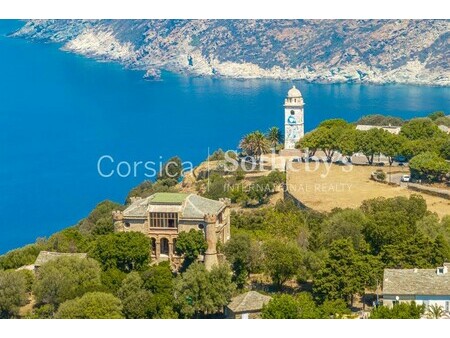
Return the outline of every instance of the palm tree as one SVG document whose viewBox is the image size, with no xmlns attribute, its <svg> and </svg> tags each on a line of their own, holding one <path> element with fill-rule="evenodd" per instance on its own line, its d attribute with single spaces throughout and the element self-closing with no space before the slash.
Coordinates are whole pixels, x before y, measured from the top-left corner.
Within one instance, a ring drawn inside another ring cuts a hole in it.
<svg viewBox="0 0 450 338">
<path fill-rule="evenodd" d="M 272 147 L 274 148 L 279 144 L 282 142 L 282 135 L 280 129 L 277 127 L 271 127 L 268 132 L 266 136 L 267 139 Z"/>
<path fill-rule="evenodd" d="M 444 314 L 444 311 L 442 307 L 436 304 L 432 304 L 434 305 L 429 306 L 427 311 L 427 315 L 428 317 L 433 319 L 437 319 L 441 318 Z"/>
<path fill-rule="evenodd" d="M 261 155 L 270 151 L 270 147 L 269 142 L 265 137 L 265 135 L 259 131 L 256 131 L 246 135 L 241 141 L 239 147 L 246 152 L 249 156 L 254 156 L 257 162 L 259 163 Z"/>
</svg>

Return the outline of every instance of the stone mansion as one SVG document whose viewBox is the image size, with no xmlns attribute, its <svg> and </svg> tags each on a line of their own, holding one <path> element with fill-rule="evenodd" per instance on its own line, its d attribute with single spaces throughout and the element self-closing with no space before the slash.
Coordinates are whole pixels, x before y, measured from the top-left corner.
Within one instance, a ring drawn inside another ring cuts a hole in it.
<svg viewBox="0 0 450 338">
<path fill-rule="evenodd" d="M 180 261 L 175 251 L 175 244 L 179 233 L 184 231 L 188 232 L 192 229 L 203 231 L 208 245 L 204 258 L 204 262 L 207 269 L 218 263 L 218 257 L 216 247 L 218 241 L 225 244 L 230 238 L 230 202 L 227 198 L 216 201 L 193 194 L 175 193 L 156 193 L 146 198 L 134 198 L 131 204 L 123 211 L 117 211 L 113 213 L 113 217 L 116 231 L 136 231 L 141 232 L 151 238 L 151 249 L 152 259 L 161 260 Z"/>
</svg>

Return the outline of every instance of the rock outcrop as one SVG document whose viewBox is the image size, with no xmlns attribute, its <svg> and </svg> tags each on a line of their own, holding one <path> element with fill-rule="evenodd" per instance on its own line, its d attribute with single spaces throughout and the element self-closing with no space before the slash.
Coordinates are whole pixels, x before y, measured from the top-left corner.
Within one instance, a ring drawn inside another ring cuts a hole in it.
<svg viewBox="0 0 450 338">
<path fill-rule="evenodd" d="M 450 86 L 449 58 L 450 20 L 31 20 L 12 35 L 42 41 L 63 43 L 63 49 L 98 59 L 116 61 L 126 66 L 147 71 L 147 78 L 159 78 L 160 69 L 196 75 L 247 78 L 298 79 L 314 82 L 326 82 L 374 83 L 378 84 L 397 83 Z"/>
</svg>

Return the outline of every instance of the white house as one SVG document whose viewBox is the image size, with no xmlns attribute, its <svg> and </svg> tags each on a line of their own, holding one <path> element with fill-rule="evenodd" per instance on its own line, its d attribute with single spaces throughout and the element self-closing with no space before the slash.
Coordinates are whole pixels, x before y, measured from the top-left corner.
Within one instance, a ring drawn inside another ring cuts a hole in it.
<svg viewBox="0 0 450 338">
<path fill-rule="evenodd" d="M 366 125 L 357 125 L 356 128 L 356 130 L 365 131 L 367 131 L 374 128 L 381 129 L 382 129 L 391 133 L 392 134 L 399 134 L 401 129 L 401 127 L 399 126 L 390 126 L 392 125 L 384 126 Z"/>
<path fill-rule="evenodd" d="M 415 301 L 417 305 L 425 304 L 427 307 L 434 304 L 441 306 L 444 311 L 450 314 L 450 274 L 447 272 L 450 267 L 450 263 L 444 263 L 444 265 L 435 269 L 385 269 L 383 281 L 383 304 L 386 306 L 391 306 L 396 303 Z"/>
</svg>

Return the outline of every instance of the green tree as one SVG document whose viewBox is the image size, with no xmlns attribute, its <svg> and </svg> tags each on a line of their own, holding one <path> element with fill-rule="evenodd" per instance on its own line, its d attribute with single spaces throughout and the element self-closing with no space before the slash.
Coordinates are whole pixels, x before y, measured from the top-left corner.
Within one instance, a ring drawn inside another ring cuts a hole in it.
<svg viewBox="0 0 450 338">
<path fill-rule="evenodd" d="M 321 122 L 318 127 L 322 127 L 330 129 L 338 127 L 339 128 L 345 128 L 353 126 L 349 124 L 346 120 L 340 118 L 336 118 L 334 119 L 328 119 Z"/>
<path fill-rule="evenodd" d="M 267 133 L 266 137 L 270 144 L 272 148 L 274 148 L 283 141 L 282 135 L 280 129 L 277 127 L 271 127 Z"/>
<path fill-rule="evenodd" d="M 434 121 L 439 118 L 444 117 L 445 117 L 445 113 L 442 111 L 436 111 L 428 115 L 428 118 L 432 120 L 433 121 Z"/>
<path fill-rule="evenodd" d="M 419 231 L 390 244 L 386 245 L 382 248 L 381 255 L 382 261 L 384 262 L 386 267 L 395 268 L 429 268 L 434 267 L 433 263 L 437 254 L 434 251 L 433 242 L 424 236 Z"/>
<path fill-rule="evenodd" d="M 302 258 L 298 246 L 294 244 L 279 240 L 272 240 L 265 243 L 263 247 L 264 255 L 264 264 L 266 272 L 270 275 L 275 286 L 279 289 L 288 280 L 294 276 L 298 271 L 300 267 Z"/>
<path fill-rule="evenodd" d="M 270 144 L 269 142 L 263 133 L 259 131 L 256 131 L 246 135 L 241 141 L 238 147 L 245 152 L 250 156 L 254 156 L 257 162 L 259 162 L 262 154 L 268 153 L 270 150 Z"/>
<path fill-rule="evenodd" d="M 209 161 L 221 161 L 225 160 L 225 152 L 221 149 L 219 148 L 211 154 L 208 158 Z"/>
<path fill-rule="evenodd" d="M 450 138 L 449 136 L 445 142 L 444 141 L 439 150 L 439 152 L 440 156 L 446 160 L 450 160 Z"/>
<path fill-rule="evenodd" d="M 25 277 L 22 273 L 13 271 L 6 271 L 0 270 L 0 318 L 13 318 L 18 316 L 18 312 L 20 307 L 26 304 L 27 300 L 27 285 Z"/>
<path fill-rule="evenodd" d="M 124 272 L 128 272 L 134 270 L 142 270 L 148 265 L 150 258 L 150 239 L 142 233 L 136 232 L 121 232 L 117 233 L 113 233 L 98 237 L 94 244 L 93 248 L 91 252 L 93 257 L 100 261 L 104 270 L 105 270 L 115 267 Z"/>
<path fill-rule="evenodd" d="M 167 179 L 175 181 L 175 185 L 178 180 L 179 180 L 183 173 L 182 161 L 179 157 L 175 156 L 175 157 L 170 158 L 162 167 L 159 173 L 158 174 L 158 181 L 161 180 L 167 180 Z"/>
<path fill-rule="evenodd" d="M 127 275 L 127 277 L 123 280 L 121 288 L 118 291 L 117 295 L 121 300 L 123 305 L 123 309 L 122 311 L 126 318 L 133 319 L 139 319 L 148 318 L 150 310 L 150 306 L 152 294 L 148 291 L 143 288 L 143 281 L 138 272 L 132 272 Z"/>
<path fill-rule="evenodd" d="M 358 151 L 357 140 L 357 130 L 353 128 L 347 128 L 344 133 L 343 131 L 338 138 L 337 143 L 337 149 L 343 156 L 347 157 L 347 161 L 350 162 L 352 155 Z"/>
<path fill-rule="evenodd" d="M 46 303 L 54 305 L 55 307 L 67 300 L 80 296 L 89 291 L 96 291 L 101 287 L 100 268 L 98 263 L 94 260 L 89 258 L 85 259 L 76 257 L 60 257 L 43 265 L 39 269 L 33 289 L 34 294 L 38 303 Z"/>
<path fill-rule="evenodd" d="M 395 157 L 404 155 L 405 143 L 406 145 L 407 139 L 401 135 L 392 134 L 388 132 L 387 134 L 384 134 L 385 140 L 382 151 L 383 154 L 388 157 L 389 164 L 390 166 L 393 164 Z"/>
<path fill-rule="evenodd" d="M 318 271 L 313 286 L 313 291 L 319 300 L 323 301 L 327 299 L 331 300 L 340 299 L 344 299 L 348 302 L 353 303 L 353 295 L 358 293 L 362 294 L 364 290 L 364 283 L 361 278 L 359 269 L 361 264 L 358 255 L 355 251 L 351 242 L 348 238 L 344 240 L 337 240 L 332 243 L 330 247 L 329 256 L 325 263 L 324 267 Z"/>
<path fill-rule="evenodd" d="M 37 243 L 24 246 L 24 247 L 10 251 L 5 254 L 0 256 L 0 269 L 16 269 L 20 267 L 25 265 L 29 265 L 34 263 L 40 251 L 45 250 L 46 243 L 38 242 Z"/>
<path fill-rule="evenodd" d="M 436 124 L 434 124 L 432 120 L 428 118 L 416 118 L 407 122 L 403 125 L 401 129 L 400 134 L 411 140 L 424 139 L 431 139 L 441 134 L 442 133 L 438 128 Z"/>
<path fill-rule="evenodd" d="M 321 305 L 320 309 L 324 318 L 328 318 L 339 319 L 351 314 L 351 310 L 348 307 L 346 303 L 343 299 L 336 299 L 334 300 L 325 300 L 323 304 Z"/>
<path fill-rule="evenodd" d="M 120 270 L 115 267 L 113 267 L 101 272 L 101 281 L 103 286 L 105 290 L 114 294 L 116 294 L 121 285 L 123 280 L 127 276 L 126 273 Z"/>
<path fill-rule="evenodd" d="M 356 136 L 356 142 L 358 151 L 362 152 L 366 157 L 370 165 L 372 165 L 374 160 L 374 156 L 383 152 L 387 147 L 387 139 L 389 134 L 386 130 L 375 128 L 373 128 L 367 131 L 357 131 Z"/>
<path fill-rule="evenodd" d="M 436 237 L 433 244 L 433 252 L 434 258 L 433 260 L 434 266 L 439 265 L 443 264 L 442 263 L 450 261 L 450 245 L 449 241 L 445 239 L 443 235 L 440 234 L 436 236 Z"/>
<path fill-rule="evenodd" d="M 81 298 L 76 298 L 62 303 L 54 317 L 61 319 L 118 319 L 123 318 L 121 300 L 108 293 L 96 292 L 85 293 Z"/>
<path fill-rule="evenodd" d="M 181 232 L 178 236 L 175 247 L 177 254 L 184 256 L 185 261 L 184 266 L 186 267 L 190 265 L 194 261 L 199 257 L 197 256 L 204 254 L 207 248 L 207 241 L 206 243 L 204 232 L 200 230 L 191 229 L 189 232 Z"/>
<path fill-rule="evenodd" d="M 175 303 L 181 315 L 186 318 L 203 316 L 220 312 L 223 310 L 223 306 L 229 303 L 235 287 L 231 280 L 231 270 L 225 265 L 215 266 L 211 272 L 207 271 L 203 264 L 196 262 L 189 266 L 186 271 L 176 278 L 175 285 Z"/>
<path fill-rule="evenodd" d="M 173 309 L 174 299 L 174 295 L 173 274 L 170 268 L 169 262 L 163 262 L 159 264 L 151 266 L 141 274 L 143 281 L 143 287 L 152 293 L 152 296 L 150 304 L 149 315 L 153 318 L 175 318 L 176 316 Z"/>
<path fill-rule="evenodd" d="M 119 210 L 123 210 L 123 206 L 108 200 L 106 200 L 98 204 L 91 212 L 86 219 L 82 220 L 79 225 L 79 229 L 82 234 L 89 234 L 100 235 L 114 232 L 114 226 L 112 216 L 111 218 L 112 211 Z"/>
<path fill-rule="evenodd" d="M 301 292 L 295 296 L 285 294 L 277 295 L 265 305 L 262 310 L 262 318 L 267 319 L 314 319 L 321 318 L 320 310 L 319 309 L 314 302 L 310 294 L 305 292 Z"/>
<path fill-rule="evenodd" d="M 370 315 L 369 319 L 420 319 L 422 314 L 424 314 L 425 309 L 423 305 L 419 306 L 414 301 L 410 303 L 403 303 L 397 304 L 390 308 L 386 306 L 380 306 L 373 309 Z"/>
<path fill-rule="evenodd" d="M 327 246 L 331 245 L 332 242 L 339 239 L 349 239 L 352 241 L 354 248 L 359 249 L 365 245 L 364 235 L 362 234 L 362 230 L 367 222 L 367 220 L 363 212 L 357 209 L 345 209 L 331 214 L 326 220 L 323 225 L 323 230 L 324 241 Z"/>
<path fill-rule="evenodd" d="M 400 126 L 404 124 L 404 120 L 402 118 L 389 116 L 378 114 L 373 114 L 371 115 L 367 115 L 360 118 L 356 123 L 356 124 L 361 125 L 365 125 L 386 126 L 390 126 L 388 125 L 396 126 Z"/>
<path fill-rule="evenodd" d="M 409 238 L 417 231 L 416 222 L 424 217 L 427 211 L 427 206 L 425 201 L 421 195 L 412 194 L 410 198 L 402 197 L 398 197 L 386 199 L 382 197 L 364 201 L 361 206 L 361 209 L 366 216 L 368 221 L 362 230 L 366 241 L 370 244 L 374 254 L 378 254 L 385 245 L 397 243 L 400 240 Z"/>
<path fill-rule="evenodd" d="M 234 273 L 233 278 L 238 287 L 241 288 L 245 285 L 247 279 L 250 273 L 252 264 L 252 251 L 251 253 L 252 244 L 251 240 L 249 236 L 244 234 L 239 234 L 234 236 L 226 243 L 224 251 L 227 259 L 230 263 L 232 267 Z"/>
<path fill-rule="evenodd" d="M 331 160 L 335 152 L 339 147 L 338 141 L 340 136 L 344 129 L 341 127 L 332 126 L 334 127 L 320 127 L 316 129 L 305 135 L 305 137 L 299 141 L 299 147 L 312 149 L 312 153 L 315 153 L 317 149 L 321 149 L 325 154 L 328 161 L 332 161 Z"/>
<path fill-rule="evenodd" d="M 430 152 L 426 152 L 416 156 L 412 158 L 409 164 L 411 172 L 412 177 L 418 179 L 422 179 L 429 182 L 440 181 L 443 179 L 444 175 L 450 171 L 450 165 L 442 158 L 438 155 L 434 153 Z"/>
<path fill-rule="evenodd" d="M 78 227 L 69 227 L 58 232 L 52 235 L 46 242 L 45 249 L 49 251 L 64 252 L 86 252 L 91 242 L 91 237 L 87 236 L 80 231 Z M 111 214 L 110 212 L 109 217 L 112 224 Z"/>
</svg>

